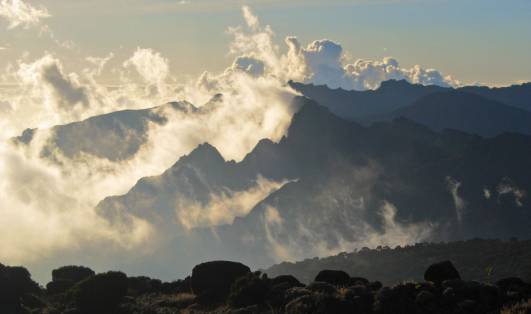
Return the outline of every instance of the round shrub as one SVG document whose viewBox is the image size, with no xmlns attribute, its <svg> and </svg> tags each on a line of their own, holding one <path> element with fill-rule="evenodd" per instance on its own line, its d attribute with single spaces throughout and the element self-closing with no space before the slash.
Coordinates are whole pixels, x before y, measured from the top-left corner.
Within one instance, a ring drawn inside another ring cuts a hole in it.
<svg viewBox="0 0 531 314">
<path fill-rule="evenodd" d="M 127 294 L 131 296 L 138 296 L 143 294 L 150 293 L 158 292 L 162 291 L 162 282 L 157 279 L 152 279 L 148 277 L 142 276 L 137 277 L 127 277 L 127 284 L 128 290 Z"/>
<path fill-rule="evenodd" d="M 61 280 L 66 281 L 70 281 L 76 283 L 81 281 L 91 276 L 95 275 L 95 272 L 91 269 L 87 267 L 81 266 L 63 266 L 52 271 L 52 281 L 59 281 Z"/>
<path fill-rule="evenodd" d="M 75 283 L 69 280 L 63 280 L 59 279 L 54 281 L 49 282 L 46 286 L 46 292 L 51 295 L 53 295 L 60 294 L 65 292 L 69 289 L 74 286 Z"/>
<path fill-rule="evenodd" d="M 314 281 L 319 282 L 324 282 L 337 286 L 346 286 L 350 285 L 351 279 L 349 275 L 346 272 L 338 270 L 321 270 L 315 278 Z"/>
<path fill-rule="evenodd" d="M 200 264 L 193 268 L 191 279 L 191 285 L 193 293 L 197 295 L 201 303 L 222 301 L 229 295 L 231 286 L 237 279 L 250 273 L 250 268 L 241 263 L 228 261 L 213 261 Z"/>
<path fill-rule="evenodd" d="M 113 313 L 124 297 L 127 292 L 127 278 L 125 274 L 121 272 L 108 272 L 106 273 L 98 274 L 88 278 L 76 284 L 70 291 L 70 295 L 78 309 L 84 313 Z"/>
<path fill-rule="evenodd" d="M 260 276 L 260 271 L 255 273 L 250 273 L 245 276 L 240 278 L 235 281 L 231 288 L 231 291 L 227 302 L 232 306 L 238 308 L 252 305 L 265 303 L 267 297 L 271 290 L 271 281 L 265 276 Z"/>
<path fill-rule="evenodd" d="M 445 261 L 433 264 L 429 266 L 424 275 L 424 279 L 437 284 L 441 284 L 443 281 L 448 280 L 461 279 L 461 278 L 457 270 L 454 266 L 450 261 Z"/>
<path fill-rule="evenodd" d="M 294 276 L 290 275 L 281 275 L 271 279 L 271 284 L 274 286 L 281 284 L 286 284 L 289 288 L 296 287 L 304 287 L 304 285 L 297 279 Z"/>
<path fill-rule="evenodd" d="M 20 298 L 26 294 L 40 292 L 40 289 L 37 283 L 32 280 L 29 271 L 23 267 L 11 267 L 0 264 L 0 304 L 20 304 Z"/>
</svg>

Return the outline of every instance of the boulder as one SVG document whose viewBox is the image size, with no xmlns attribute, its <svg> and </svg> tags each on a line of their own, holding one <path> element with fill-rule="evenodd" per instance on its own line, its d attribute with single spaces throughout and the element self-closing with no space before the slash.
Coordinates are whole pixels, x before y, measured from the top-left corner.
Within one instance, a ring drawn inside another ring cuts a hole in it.
<svg viewBox="0 0 531 314">
<path fill-rule="evenodd" d="M 457 279 L 461 279 L 460 275 L 456 269 L 450 261 L 444 261 L 430 265 L 424 274 L 424 278 L 426 281 L 430 281 L 436 284 L 441 284 L 443 281 L 448 280 Z"/>
<path fill-rule="evenodd" d="M 238 279 L 250 273 L 250 268 L 243 264 L 237 262 L 225 261 L 213 261 L 200 264 L 193 268 L 191 279 L 191 285 L 193 293 L 197 295 L 201 303 L 222 301 L 229 295 L 232 284 Z"/>
</svg>

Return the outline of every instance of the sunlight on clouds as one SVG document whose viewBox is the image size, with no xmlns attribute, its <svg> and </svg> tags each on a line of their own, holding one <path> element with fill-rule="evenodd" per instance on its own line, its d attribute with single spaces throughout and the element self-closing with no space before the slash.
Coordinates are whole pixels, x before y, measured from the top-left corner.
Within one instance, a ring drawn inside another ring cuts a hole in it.
<svg viewBox="0 0 531 314">
<path fill-rule="evenodd" d="M 93 210 L 104 197 L 126 193 L 139 178 L 158 175 L 201 143 L 208 142 L 218 149 L 226 160 L 241 160 L 261 139 L 268 138 L 278 142 L 285 134 L 293 115 L 299 109 L 291 103 L 295 93 L 287 84 L 287 80 L 322 83 L 353 89 L 376 88 L 383 79 L 403 77 L 413 82 L 432 84 L 450 84 L 435 71 L 400 68 L 396 60 L 386 58 L 381 62 L 357 61 L 353 64 L 345 64 L 341 45 L 328 40 L 313 41 L 305 49 L 294 36 L 286 38 L 287 51 L 283 52 L 274 42 L 274 33 L 270 26 L 264 26 L 248 7 L 242 7 L 246 25 L 229 28 L 228 32 L 232 37 L 230 52 L 234 62 L 221 73 L 204 72 L 199 78 L 178 85 L 171 74 L 169 61 L 161 53 L 149 48 L 138 48 L 114 67 L 110 60 L 118 59 L 114 51 L 99 57 L 89 56 L 81 59 L 84 65 L 83 71 L 71 73 L 56 54 L 45 53 L 39 58 L 23 57 L 9 66 L 4 76 L 17 83 L 15 87 L 0 91 L 0 127 L 6 131 L 0 135 L 3 140 L 19 135 L 27 127 L 39 128 L 28 146 L 3 145 L 0 151 L 0 187 L 1 224 L 10 226 L 0 230 L 0 238 L 5 239 L 1 259 L 9 262 L 31 260 L 40 254 L 53 256 L 59 251 L 107 241 L 124 250 L 148 246 L 157 235 L 157 229 L 144 220 L 124 212 L 119 221 L 107 221 Z M 110 115 L 114 130 L 98 129 L 93 134 L 109 134 L 93 143 L 107 141 L 103 146 L 110 150 L 119 148 L 114 142 L 142 139 L 140 147 L 128 156 L 114 159 L 84 151 L 69 155 L 60 149 L 60 143 L 50 126 L 68 123 L 119 110 L 152 108 L 173 100 L 183 100 L 172 105 L 155 108 L 152 112 L 162 118 L 159 123 L 146 119 L 138 135 Z M 256 188 L 241 192 L 231 192 L 213 197 L 213 203 L 204 206 L 182 202 L 194 210 L 181 217 L 181 223 L 190 227 L 230 222 L 235 217 L 246 214 L 255 202 L 282 186 L 283 182 L 256 181 Z M 413 227 L 395 222 L 391 206 L 381 213 L 388 226 L 387 233 L 399 236 L 402 242 L 408 240 L 407 232 L 417 231 Z M 117 75 L 119 83 L 111 88 L 98 81 L 104 69 Z M 10 235 L 18 228 L 30 241 L 10 241 Z M 300 224 L 297 229 L 302 238 L 312 234 L 306 224 Z M 281 216 L 269 219 L 272 228 L 280 227 Z M 346 240 L 338 249 L 353 244 Z M 376 243 L 383 243 L 385 238 L 380 235 Z M 317 250 L 326 252 L 324 246 Z"/>
<path fill-rule="evenodd" d="M 46 8 L 37 8 L 21 0 L 2 0 L 0 3 L 0 16 L 6 19 L 9 24 L 8 28 L 12 29 L 21 26 L 27 28 L 34 26 L 39 25 L 42 19 L 48 18 L 51 16 Z"/>
</svg>

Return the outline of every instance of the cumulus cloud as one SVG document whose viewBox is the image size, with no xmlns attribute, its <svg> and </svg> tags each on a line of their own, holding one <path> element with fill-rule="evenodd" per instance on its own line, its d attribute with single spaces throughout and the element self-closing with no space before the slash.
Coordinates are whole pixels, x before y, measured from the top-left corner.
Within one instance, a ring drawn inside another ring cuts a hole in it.
<svg viewBox="0 0 531 314">
<path fill-rule="evenodd" d="M 424 85 L 455 86 L 461 85 L 458 81 L 449 76 L 445 76 L 440 72 L 434 69 L 426 69 L 418 65 L 408 68 L 402 67 L 396 59 L 387 56 L 380 61 L 359 59 L 349 62 L 341 45 L 329 39 L 314 40 L 305 47 L 293 36 L 286 37 L 284 41 L 288 49 L 286 53 L 282 53 L 278 46 L 274 42 L 274 33 L 270 25 L 262 26 L 249 7 L 244 6 L 242 10 L 247 25 L 247 29 L 240 27 L 230 28 L 229 33 L 235 37 L 231 45 L 231 52 L 238 56 L 245 56 L 245 65 L 233 68 L 257 74 L 255 65 L 259 65 L 260 73 L 273 76 L 285 81 L 291 80 L 322 85 L 327 85 L 332 88 L 342 88 L 348 90 L 358 90 L 377 89 L 384 80 L 406 80 L 411 83 Z"/>
<path fill-rule="evenodd" d="M 48 54 L 32 63 L 28 64 L 22 63 L 18 71 L 18 75 L 23 83 L 30 85 L 32 89 L 44 88 L 50 101 L 57 105 L 57 109 L 64 110 L 69 110 L 78 105 L 88 106 L 88 100 L 87 91 L 79 84 L 78 77 L 74 74 L 66 75 L 59 60 Z"/>
<path fill-rule="evenodd" d="M 248 26 L 252 28 L 254 30 L 258 30 L 260 26 L 259 19 L 258 21 L 257 15 L 256 17 L 248 6 L 243 6 L 242 9 L 243 15 L 246 22 Z"/>
<path fill-rule="evenodd" d="M 48 18 L 51 16 L 45 7 L 37 8 L 29 4 L 22 0 L 2 0 L 0 3 L 0 16 L 6 19 L 9 24 L 8 28 L 12 29 L 21 26 L 27 28 L 34 26 L 39 25 L 43 19 Z"/>
<path fill-rule="evenodd" d="M 327 85 L 332 88 L 342 88 L 348 90 L 365 90 L 378 88 L 383 81 L 390 80 L 399 80 L 403 79 L 415 84 L 447 86 L 456 86 L 460 83 L 448 76 L 443 76 L 439 71 L 432 69 L 425 69 L 417 65 L 411 68 L 403 68 L 395 58 L 387 57 L 380 61 L 358 59 L 350 64 L 345 57 L 342 46 L 338 43 L 327 39 L 313 41 L 304 49 L 295 37 L 291 37 L 287 40 L 292 63 L 299 64 L 298 68 L 302 69 L 302 82 L 311 83 L 322 85 Z"/>
<path fill-rule="evenodd" d="M 169 64 L 167 59 L 161 56 L 161 54 L 151 49 L 147 49 L 137 48 L 137 49 L 131 58 L 124 62 L 123 65 L 126 68 L 134 68 L 147 86 L 150 95 L 155 95 L 164 92 L 165 84 L 169 74 Z"/>
</svg>

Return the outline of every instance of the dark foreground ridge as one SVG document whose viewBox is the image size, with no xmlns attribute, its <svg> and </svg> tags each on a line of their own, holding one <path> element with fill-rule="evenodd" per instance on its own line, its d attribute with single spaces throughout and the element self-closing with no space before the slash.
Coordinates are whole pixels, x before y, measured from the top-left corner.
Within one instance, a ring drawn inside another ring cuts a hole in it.
<svg viewBox="0 0 531 314">
<path fill-rule="evenodd" d="M 128 277 L 122 272 L 110 272 L 95 274 L 91 269 L 80 266 L 66 266 L 52 271 L 52 281 L 43 288 L 33 281 L 29 272 L 24 267 L 11 267 L 0 264 L 0 313 L 7 314 L 29 313 L 70 314 L 176 313 L 397 313 L 531 313 L 531 284 L 515 277 L 502 279 L 492 283 L 463 280 L 460 274 L 451 261 L 440 261 L 429 266 L 424 273 L 424 281 L 414 282 L 405 282 L 392 286 L 383 286 L 381 282 L 353 276 L 339 270 L 321 270 L 312 282 L 306 286 L 290 275 L 283 275 L 271 278 L 259 272 L 253 272 L 246 266 L 240 263 L 227 261 L 214 261 L 197 265 L 186 279 L 168 283 L 145 277 Z"/>
</svg>

